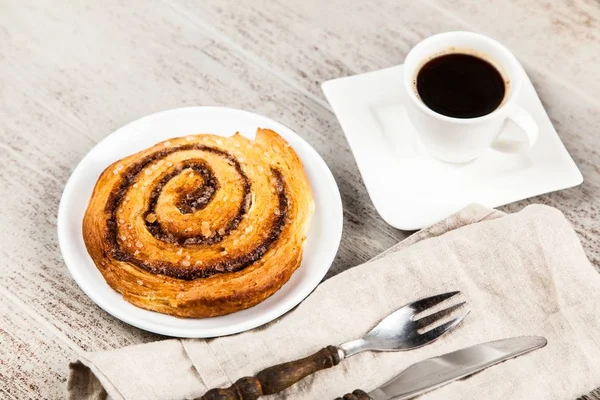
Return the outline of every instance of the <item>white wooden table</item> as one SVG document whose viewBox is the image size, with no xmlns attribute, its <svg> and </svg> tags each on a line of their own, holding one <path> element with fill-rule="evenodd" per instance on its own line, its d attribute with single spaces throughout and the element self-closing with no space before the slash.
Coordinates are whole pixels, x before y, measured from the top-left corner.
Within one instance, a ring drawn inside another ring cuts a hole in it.
<svg viewBox="0 0 600 400">
<path fill-rule="evenodd" d="M 530 203 L 544 203 L 561 209 L 573 224 L 592 263 L 600 269 L 600 25 L 599 0 L 511 0 L 500 2 L 473 0 L 327 0 L 192 0 L 138 1 L 0 0 L 0 325 L 0 398 L 63 398 L 68 361 L 84 351 L 108 349 L 160 339 L 116 320 L 93 304 L 70 277 L 60 255 L 56 235 L 56 215 L 62 188 L 75 165 L 97 142 L 123 124 L 156 111 L 189 105 L 224 105 L 258 112 L 288 125 L 310 142 L 323 156 L 337 179 L 344 200 L 345 229 L 340 251 L 328 277 L 364 261 L 409 235 L 386 225 L 373 208 L 338 123 L 319 88 L 320 81 L 400 64 L 410 47 L 428 35 L 442 31 L 461 29 L 478 31 L 497 38 L 513 50 L 526 67 L 564 143 L 585 177 L 582 186 L 508 205 L 504 210 L 515 211 Z"/>
</svg>

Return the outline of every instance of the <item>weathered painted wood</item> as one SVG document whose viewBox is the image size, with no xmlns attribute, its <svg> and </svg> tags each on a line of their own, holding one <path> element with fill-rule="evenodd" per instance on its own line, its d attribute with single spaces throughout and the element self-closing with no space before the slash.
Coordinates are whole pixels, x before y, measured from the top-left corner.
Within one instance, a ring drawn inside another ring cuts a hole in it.
<svg viewBox="0 0 600 400">
<path fill-rule="evenodd" d="M 386 225 L 373 209 L 341 130 L 319 89 L 320 81 L 389 66 L 400 63 L 412 45 L 432 33 L 453 29 L 474 29 L 493 36 L 510 46 L 524 63 L 567 148 L 583 172 L 586 182 L 580 187 L 523 201 L 506 207 L 510 211 L 536 201 L 560 208 L 574 225 L 592 262 L 600 267 L 600 138 L 597 134 L 600 84 L 593 73 L 600 65 L 598 46 L 600 8 L 595 0 L 571 0 L 564 2 L 509 1 L 501 6 L 493 2 L 434 0 L 415 2 L 404 0 L 374 0 L 369 2 L 264 0 L 240 3 L 233 0 L 157 0 L 142 4 L 115 0 L 105 3 L 62 1 L 5 0 L 0 3 L 0 192 L 0 231 L 0 380 L 14 380 L 3 389 L 8 398 L 58 398 L 63 391 L 67 360 L 79 351 L 115 348 L 160 338 L 115 320 L 92 303 L 70 278 L 57 247 L 55 219 L 63 186 L 76 163 L 98 141 L 126 122 L 159 110 L 190 105 L 224 105 L 259 112 L 292 127 L 316 148 L 332 169 L 342 192 L 345 210 L 345 232 L 340 251 L 328 277 L 366 260 L 408 235 Z M 3 362 L 15 350 L 19 362 Z"/>
<path fill-rule="evenodd" d="M 76 358 L 76 353 L 58 338 L 51 333 L 46 332 L 37 321 L 27 315 L 0 292 L 0 398 L 20 400 L 33 399 L 64 399 L 66 388 L 66 372 L 69 360 Z"/>
<path fill-rule="evenodd" d="M 154 340 L 157 336 L 147 334 L 117 321 L 94 305 L 72 280 L 61 258 L 56 235 L 56 217 L 61 191 L 72 167 L 93 144 L 91 140 L 82 135 L 13 84 L 4 74 L 0 79 L 0 117 L 3 135 L 0 145 L 0 196 L 3 200 L 3 210 L 0 214 L 1 261 L 0 276 L 0 287 L 12 293 L 27 305 L 50 321 L 81 347 L 87 350 L 119 347 L 145 340 Z"/>
<path fill-rule="evenodd" d="M 235 8 L 235 0 L 210 0 L 202 2 L 191 0 L 170 0 L 169 5 L 211 35 L 234 45 L 253 62 L 264 66 L 316 100 L 325 102 L 319 86 L 324 80 L 378 69 L 401 63 L 410 48 L 420 40 L 434 33 L 456 29 L 474 30 L 493 36 L 510 47 L 525 65 L 563 141 L 584 175 L 585 183 L 580 187 L 567 191 L 545 195 L 509 205 L 503 209 L 513 211 L 533 202 L 555 206 L 565 213 L 580 235 L 585 249 L 593 264 L 600 270 L 600 255 L 598 233 L 600 229 L 600 176 L 598 167 L 600 144 L 597 133 L 597 118 L 594 111 L 600 109 L 600 80 L 588 71 L 600 69 L 600 30 L 593 28 L 600 25 L 600 6 L 592 0 L 571 1 L 562 3 L 522 1 L 505 4 L 464 0 L 457 2 L 434 0 L 423 2 L 388 0 L 349 3 L 343 0 L 302 2 L 302 7 L 294 7 L 286 0 L 273 0 L 264 8 L 262 1 Z M 336 126 L 331 136 L 344 135 Z"/>
<path fill-rule="evenodd" d="M 335 122 L 333 116 L 317 104 L 296 93 L 285 84 L 252 64 L 246 64 L 226 47 L 210 41 L 201 41 L 197 27 L 173 12 L 164 24 L 165 33 L 159 34 L 159 15 L 169 14 L 169 9 L 128 21 L 141 27 L 134 35 L 144 36 L 147 26 L 152 25 L 156 36 L 165 36 L 163 47 L 173 61 L 164 65 L 160 74 L 146 68 L 158 62 L 147 57 L 160 43 L 148 42 L 142 51 L 125 40 L 117 40 L 110 53 L 103 53 L 101 59 L 90 60 L 85 48 L 94 45 L 83 41 L 85 24 L 81 24 L 81 32 L 68 31 L 50 39 L 45 28 L 61 33 L 62 20 L 57 17 L 63 13 L 67 19 L 86 17 L 80 10 L 52 10 L 50 16 L 34 7 L 24 12 L 8 12 L 3 22 L 9 27 L 7 40 L 1 44 L 3 53 L 18 56 L 19 62 L 4 58 L 0 111 L 3 123 L 2 168 L 0 172 L 1 194 L 10 213 L 0 214 L 0 232 L 4 242 L 0 251 L 7 265 L 0 273 L 0 282 L 22 300 L 48 319 L 85 350 L 93 350 L 116 347 L 156 339 L 155 335 L 147 334 L 116 321 L 91 303 L 70 278 L 62 262 L 56 240 L 55 217 L 62 188 L 71 170 L 95 142 L 128 120 L 156 110 L 187 104 L 225 104 L 254 110 L 281 120 L 301 133 L 327 157 L 345 195 L 347 211 L 346 226 L 350 228 L 333 270 L 339 271 L 361 262 L 394 243 L 405 235 L 384 224 L 372 208 L 348 150 L 341 138 L 329 140 L 329 133 Z M 139 52 L 139 58 L 132 57 L 129 61 L 130 74 L 146 84 L 123 86 L 124 78 L 118 71 L 113 76 L 96 65 L 104 59 Z M 77 54 L 85 54 L 80 58 L 53 57 L 52 52 L 38 50 L 52 47 L 55 42 Z M 117 31 L 120 19 L 130 15 L 123 9 L 118 18 L 108 15 L 102 23 L 109 31 Z M 172 44 L 171 37 L 187 24 L 187 29 L 179 47 Z M 103 15 L 102 6 L 89 12 L 96 18 Z M 29 24 L 17 37 L 13 32 L 22 24 Z M 40 47 L 21 46 L 19 38 Z M 61 73 L 47 74 L 48 65 Z M 198 78 L 198 65 L 203 68 L 204 77 Z"/>
<path fill-rule="evenodd" d="M 600 90 L 600 79 L 594 78 L 590 72 L 598 69 L 600 65 L 600 5 L 597 0 L 569 0 L 556 2 L 551 0 L 531 1 L 517 1 L 501 2 L 469 0 L 430 0 L 429 3 L 449 17 L 463 22 L 472 29 L 483 32 L 501 40 L 517 54 L 524 63 L 554 80 L 560 81 L 584 97 L 597 101 Z"/>
<path fill-rule="evenodd" d="M 525 64 L 567 84 L 592 98 L 600 91 L 600 81 L 588 73 L 600 64 L 598 45 L 600 38 L 600 8 L 595 0 L 571 0 L 563 2 L 539 1 L 483 2 L 475 0 L 430 0 L 419 2 L 383 0 L 349 2 L 342 0 L 302 2 L 302 6 L 283 0 L 264 2 L 254 2 L 235 8 L 236 0 L 168 0 L 171 6 L 223 40 L 230 40 L 259 59 L 280 70 L 293 79 L 298 79 L 315 94 L 321 93 L 318 86 L 322 80 L 342 74 L 364 72 L 402 62 L 409 48 L 423 38 L 435 33 L 456 29 L 475 30 L 497 38 L 512 49 Z"/>
</svg>

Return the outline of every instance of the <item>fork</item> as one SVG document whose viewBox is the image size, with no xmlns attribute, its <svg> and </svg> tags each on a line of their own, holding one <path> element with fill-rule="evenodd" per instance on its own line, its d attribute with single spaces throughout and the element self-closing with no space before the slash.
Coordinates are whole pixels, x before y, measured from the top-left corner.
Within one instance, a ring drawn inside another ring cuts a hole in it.
<svg viewBox="0 0 600 400">
<path fill-rule="evenodd" d="M 431 343 L 460 324 L 469 312 L 427 330 L 426 329 L 448 317 L 464 305 L 464 301 L 418 319 L 418 315 L 422 313 L 460 293 L 458 290 L 418 300 L 408 304 L 388 315 L 363 337 L 337 346 L 328 346 L 308 357 L 270 367 L 261 371 L 254 376 L 241 378 L 228 388 L 212 389 L 198 400 L 254 400 L 261 396 L 277 393 L 287 388 L 308 376 L 318 371 L 336 366 L 344 359 L 363 351 L 403 351 L 415 349 Z"/>
</svg>

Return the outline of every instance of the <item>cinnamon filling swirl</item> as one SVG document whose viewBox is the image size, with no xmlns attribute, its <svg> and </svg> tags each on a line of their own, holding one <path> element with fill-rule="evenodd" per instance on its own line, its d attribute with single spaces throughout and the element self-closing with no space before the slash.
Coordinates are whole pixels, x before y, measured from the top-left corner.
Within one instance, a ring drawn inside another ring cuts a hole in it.
<svg viewBox="0 0 600 400">
<path fill-rule="evenodd" d="M 286 197 L 285 185 L 281 172 L 274 168 L 270 168 L 274 176 L 274 188 L 277 193 L 279 202 L 271 227 L 264 240 L 248 253 L 238 257 L 217 262 L 197 270 L 184 268 L 176 264 L 164 261 L 155 261 L 136 258 L 133 252 L 122 247 L 118 240 L 117 211 L 128 190 L 134 183 L 141 172 L 152 163 L 175 152 L 193 149 L 213 152 L 227 159 L 234 167 L 243 180 L 244 200 L 239 204 L 237 213 L 227 226 L 211 236 L 189 236 L 176 232 L 165 231 L 158 220 L 148 221 L 148 215 L 154 214 L 157 201 L 162 189 L 172 179 L 186 170 L 192 170 L 200 174 L 204 182 L 202 186 L 189 193 L 183 193 L 177 203 L 177 207 L 183 215 L 204 209 L 210 201 L 218 188 L 218 183 L 210 167 L 202 161 L 187 160 L 175 166 L 161 178 L 151 192 L 148 209 L 144 214 L 148 231 L 158 240 L 183 246 L 202 245 L 212 245 L 220 242 L 233 230 L 237 227 L 251 205 L 248 200 L 252 186 L 237 160 L 226 152 L 202 145 L 187 145 L 178 147 L 161 150 L 146 157 L 129 167 L 121 181 L 112 192 L 105 209 L 111 216 L 107 221 L 108 231 L 107 237 L 113 258 L 119 261 L 129 262 L 152 273 L 165 275 L 182 280 L 191 280 L 199 278 L 205 278 L 218 273 L 239 271 L 260 259 L 281 234 L 287 215 L 288 201 Z"/>
<path fill-rule="evenodd" d="M 193 135 L 169 140 L 115 162 L 102 173 L 94 189 L 83 222 L 83 236 L 89 254 L 109 285 L 130 302 L 143 308 L 181 317 L 204 317 L 228 314 L 258 304 L 279 289 L 300 265 L 302 258 L 302 248 L 314 206 L 309 184 L 298 156 L 286 141 L 273 131 L 258 128 L 255 141 L 237 134 L 227 138 L 208 134 Z"/>
</svg>

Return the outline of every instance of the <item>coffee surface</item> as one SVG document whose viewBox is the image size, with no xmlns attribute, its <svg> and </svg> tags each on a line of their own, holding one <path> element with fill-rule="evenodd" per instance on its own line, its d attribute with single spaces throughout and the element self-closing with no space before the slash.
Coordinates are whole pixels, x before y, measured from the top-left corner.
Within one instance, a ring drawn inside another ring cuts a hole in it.
<svg viewBox="0 0 600 400">
<path fill-rule="evenodd" d="M 458 53 L 450 53 L 432 59 L 423 65 L 417 74 L 416 81 L 417 92 L 424 104 L 437 113 L 454 118 L 473 118 L 486 115 L 494 111 L 502 103 L 507 89 L 505 80 L 501 74 L 491 63 L 474 55 Z"/>
</svg>

